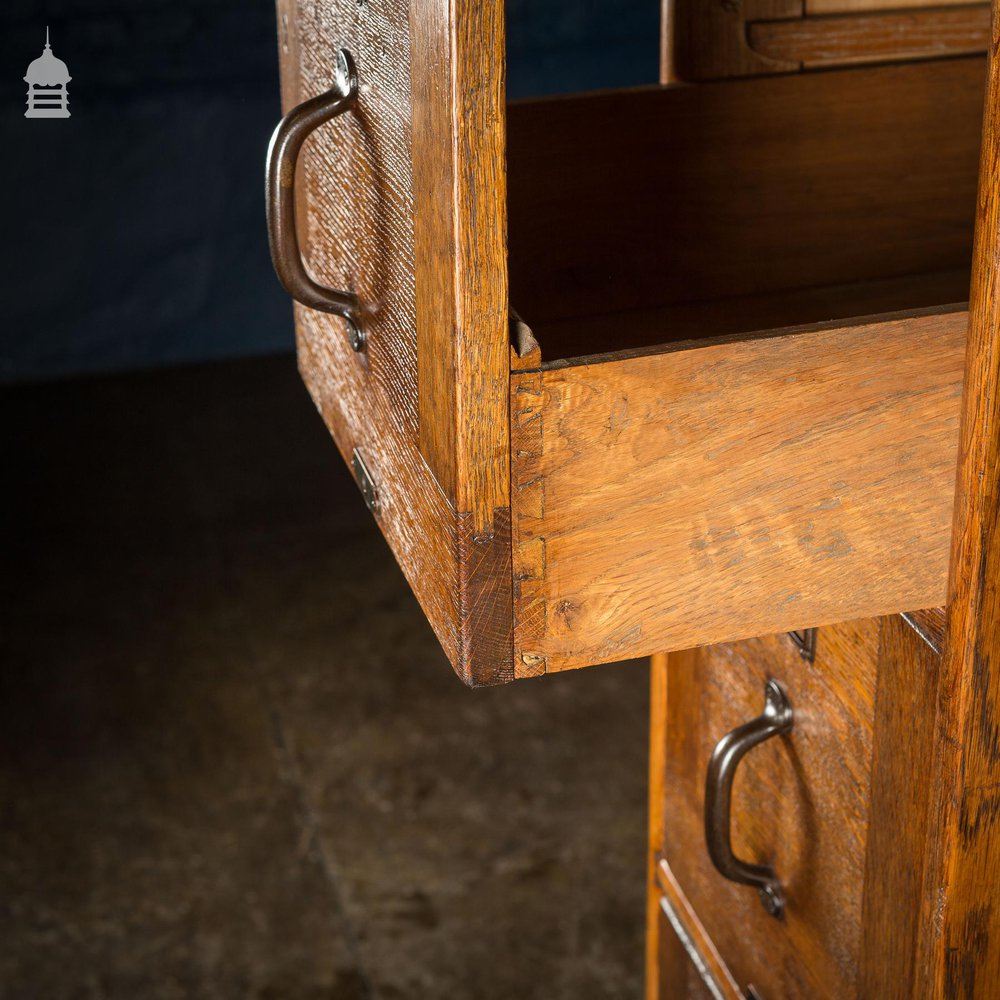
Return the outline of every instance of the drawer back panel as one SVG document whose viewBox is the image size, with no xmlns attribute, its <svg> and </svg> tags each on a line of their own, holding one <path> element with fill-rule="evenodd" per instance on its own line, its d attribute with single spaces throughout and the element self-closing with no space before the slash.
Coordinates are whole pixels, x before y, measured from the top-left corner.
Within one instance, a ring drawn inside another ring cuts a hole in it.
<svg viewBox="0 0 1000 1000">
<path fill-rule="evenodd" d="M 616 314 L 650 307 L 959 269 L 969 272 L 986 63 L 981 57 L 950 61 L 618 92 L 511 104 L 508 115 L 510 283 L 513 304 L 531 326 L 566 317 Z M 608 319 L 605 351 L 629 349 L 628 324 Z"/>
</svg>

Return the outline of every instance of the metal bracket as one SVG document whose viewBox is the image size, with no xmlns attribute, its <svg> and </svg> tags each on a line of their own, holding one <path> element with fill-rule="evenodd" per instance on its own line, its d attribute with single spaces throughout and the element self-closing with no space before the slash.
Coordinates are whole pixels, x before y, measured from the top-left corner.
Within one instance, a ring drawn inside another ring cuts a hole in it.
<svg viewBox="0 0 1000 1000">
<path fill-rule="evenodd" d="M 377 488 L 360 452 L 356 447 L 352 455 L 352 466 L 355 478 L 368 509 L 376 516 L 380 513 L 380 502 Z"/>
<path fill-rule="evenodd" d="M 813 662 L 815 658 L 816 648 L 816 640 L 817 628 L 809 629 L 788 632 L 789 636 L 798 649 L 802 658 L 809 662 Z"/>
</svg>

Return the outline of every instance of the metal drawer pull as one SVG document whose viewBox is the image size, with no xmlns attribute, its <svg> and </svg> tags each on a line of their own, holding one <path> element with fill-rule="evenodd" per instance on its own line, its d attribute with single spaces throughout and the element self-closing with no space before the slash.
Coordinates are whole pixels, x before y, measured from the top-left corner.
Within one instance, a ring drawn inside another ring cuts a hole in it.
<svg viewBox="0 0 1000 1000">
<path fill-rule="evenodd" d="M 315 129 L 347 111 L 356 104 L 358 92 L 356 68 L 351 54 L 342 48 L 337 55 L 336 83 L 332 89 L 293 108 L 281 121 L 272 135 L 267 156 L 266 177 L 268 235 L 272 262 L 278 277 L 285 289 L 295 300 L 308 307 L 343 317 L 347 323 L 348 338 L 354 350 L 361 351 L 364 345 L 358 299 L 354 293 L 332 289 L 319 284 L 309 276 L 302 260 L 295 223 L 295 178 L 297 158 L 304 142 Z"/>
<path fill-rule="evenodd" d="M 781 917 L 784 907 L 784 896 L 776 874 L 770 866 L 751 864 L 736 858 L 732 851 L 730 823 L 732 785 L 738 765 L 746 753 L 769 738 L 790 732 L 793 724 L 793 712 L 783 689 L 776 681 L 770 679 L 765 686 L 765 708 L 760 716 L 730 732 L 719 741 L 714 750 L 707 771 L 705 798 L 705 830 L 708 852 L 715 867 L 726 879 L 757 887 L 763 905 L 771 916 Z"/>
</svg>

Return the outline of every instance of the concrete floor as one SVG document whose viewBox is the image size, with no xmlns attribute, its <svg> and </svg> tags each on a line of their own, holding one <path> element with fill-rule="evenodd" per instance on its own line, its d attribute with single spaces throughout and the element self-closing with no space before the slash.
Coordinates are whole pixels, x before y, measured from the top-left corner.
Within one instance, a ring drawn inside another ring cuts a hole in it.
<svg viewBox="0 0 1000 1000">
<path fill-rule="evenodd" d="M 290 358 L 5 390 L 0 404 L 7 507 L 0 643 L 0 998 L 449 998 L 637 998 L 641 992 L 647 670 L 636 662 L 471 693 L 457 682 L 298 380 Z"/>
</svg>

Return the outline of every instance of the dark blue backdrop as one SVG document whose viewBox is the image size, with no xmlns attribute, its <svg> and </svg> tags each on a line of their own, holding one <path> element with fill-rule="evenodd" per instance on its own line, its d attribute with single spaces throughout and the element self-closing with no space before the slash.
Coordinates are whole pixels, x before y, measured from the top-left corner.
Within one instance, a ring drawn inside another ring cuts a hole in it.
<svg viewBox="0 0 1000 1000">
<path fill-rule="evenodd" d="M 4 202 L 0 280 L 0 381 L 34 379 L 292 349 L 290 306 L 269 268 L 263 222 L 262 179 L 264 151 L 279 113 L 273 0 L 3 0 L 0 22 L 0 182 Z M 509 96 L 514 97 L 655 82 L 657 71 L 658 0 L 508 0 Z M 53 52 L 68 64 L 72 76 L 69 121 L 24 120 L 25 68 L 41 52 L 46 24 L 50 25 Z"/>
</svg>

